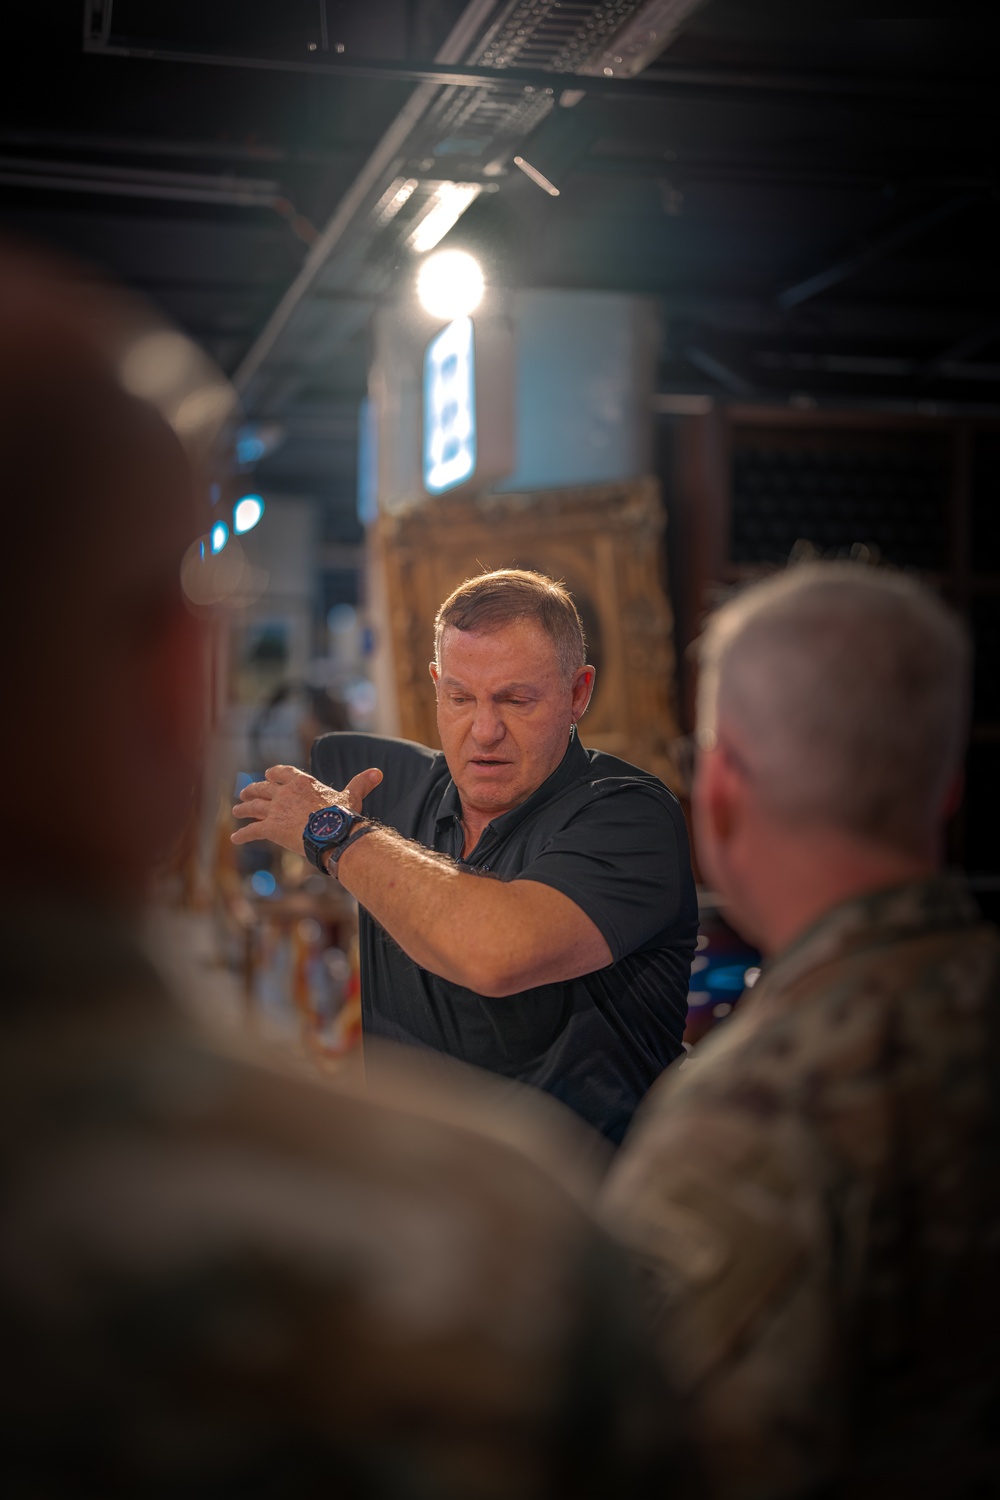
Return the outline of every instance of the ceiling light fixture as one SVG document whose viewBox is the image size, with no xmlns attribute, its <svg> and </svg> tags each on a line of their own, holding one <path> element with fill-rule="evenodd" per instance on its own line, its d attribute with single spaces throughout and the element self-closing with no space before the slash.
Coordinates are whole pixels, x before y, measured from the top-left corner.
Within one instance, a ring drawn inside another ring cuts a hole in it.
<svg viewBox="0 0 1000 1500">
<path fill-rule="evenodd" d="M 550 196 L 556 197 L 560 196 L 560 190 L 536 168 L 520 156 L 514 156 L 513 162 L 526 176 Z"/>
<path fill-rule="evenodd" d="M 380 228 L 390 222 L 409 200 L 420 183 L 416 178 L 396 178 L 375 207 L 376 227 Z"/>
<path fill-rule="evenodd" d="M 482 191 L 482 183 L 449 182 L 438 183 L 430 202 L 429 207 L 407 242 L 414 253 L 423 254 L 433 249 L 458 221 L 461 216 Z"/>
<path fill-rule="evenodd" d="M 240 498 L 235 505 L 233 513 L 233 529 L 235 534 L 242 535 L 253 529 L 259 522 L 263 515 L 265 507 L 262 497 L 256 494 L 247 494 Z"/>
<path fill-rule="evenodd" d="M 458 250 L 443 250 L 430 257 L 421 265 L 417 279 L 417 295 L 424 309 L 434 317 L 449 320 L 469 316 L 481 302 L 485 287 L 483 272 L 475 258 L 466 252 Z"/>
</svg>

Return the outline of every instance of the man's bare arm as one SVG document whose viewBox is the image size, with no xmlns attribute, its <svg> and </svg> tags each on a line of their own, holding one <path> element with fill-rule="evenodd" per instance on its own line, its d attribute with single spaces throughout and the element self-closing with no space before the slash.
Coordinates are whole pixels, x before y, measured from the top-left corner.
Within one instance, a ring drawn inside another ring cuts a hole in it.
<svg viewBox="0 0 1000 1500">
<path fill-rule="evenodd" d="M 527 880 L 503 882 L 463 871 L 457 864 L 386 828 L 377 828 L 342 853 L 337 870 L 338 878 L 414 961 L 439 976 L 484 995 L 500 997 L 542 984 L 564 981 L 610 965 L 613 956 L 600 930 L 570 898 L 544 884 Z M 232 836 L 234 844 L 266 839 L 301 853 L 304 824 L 312 810 L 334 803 L 360 812 L 362 800 L 382 779 L 377 769 L 361 772 L 343 792 L 336 792 L 291 767 L 273 767 L 264 782 L 246 787 L 234 815 L 254 820 Z"/>
</svg>

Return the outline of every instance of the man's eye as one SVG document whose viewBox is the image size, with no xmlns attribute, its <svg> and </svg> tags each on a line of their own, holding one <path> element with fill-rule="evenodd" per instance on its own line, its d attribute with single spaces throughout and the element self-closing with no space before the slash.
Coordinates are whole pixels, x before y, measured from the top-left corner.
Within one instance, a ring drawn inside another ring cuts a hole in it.
<svg viewBox="0 0 1000 1500">
<path fill-rule="evenodd" d="M 467 696 L 452 694 L 449 697 L 449 701 L 454 705 L 458 706 L 463 705 L 470 701 Z"/>
</svg>

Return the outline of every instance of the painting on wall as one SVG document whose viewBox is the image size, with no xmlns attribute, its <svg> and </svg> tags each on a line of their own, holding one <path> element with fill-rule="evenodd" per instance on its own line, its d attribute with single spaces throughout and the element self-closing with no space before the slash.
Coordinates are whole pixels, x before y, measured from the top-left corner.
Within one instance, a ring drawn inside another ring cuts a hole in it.
<svg viewBox="0 0 1000 1500">
<path fill-rule="evenodd" d="M 626 759 L 676 785 L 676 771 L 669 747 L 677 732 L 674 704 L 675 665 L 670 604 L 662 587 L 664 513 L 656 480 L 646 478 L 616 484 L 532 493 L 439 499 L 378 521 L 375 543 L 387 609 L 399 735 L 437 746 L 433 687 L 427 669 L 433 652 L 432 625 L 439 603 L 463 580 L 483 570 L 502 567 L 533 568 L 565 582 L 577 603 L 587 636 L 589 660 L 597 670 L 594 698 L 581 727 L 582 742 Z"/>
</svg>

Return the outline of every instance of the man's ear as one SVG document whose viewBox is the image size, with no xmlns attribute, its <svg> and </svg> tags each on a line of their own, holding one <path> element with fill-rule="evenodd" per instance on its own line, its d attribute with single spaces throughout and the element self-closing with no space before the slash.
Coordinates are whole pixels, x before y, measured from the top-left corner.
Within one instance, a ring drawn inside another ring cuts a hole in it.
<svg viewBox="0 0 1000 1500">
<path fill-rule="evenodd" d="M 740 831 L 743 820 L 746 782 L 738 765 L 720 745 L 699 754 L 692 789 L 692 816 L 698 862 L 704 876 L 712 886 L 724 894 L 729 895 L 730 851 Z"/>
<path fill-rule="evenodd" d="M 700 753 L 693 789 L 693 799 L 698 806 L 700 827 L 713 843 L 728 841 L 735 821 L 735 811 L 733 804 L 730 768 L 718 748 Z"/>
<path fill-rule="evenodd" d="M 439 681 L 439 671 L 436 662 L 432 661 L 429 665 L 428 670 L 436 688 Z"/>
<path fill-rule="evenodd" d="M 588 707 L 593 693 L 596 675 L 595 668 L 588 664 L 580 668 L 575 675 L 572 686 L 572 696 L 573 722 L 576 723 L 583 715 Z"/>
</svg>

